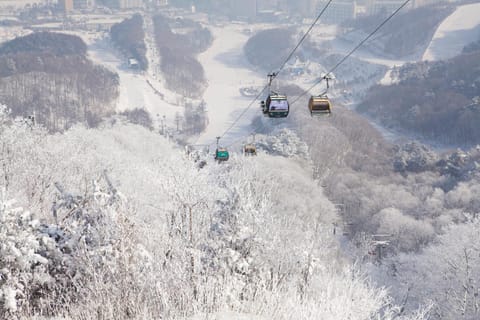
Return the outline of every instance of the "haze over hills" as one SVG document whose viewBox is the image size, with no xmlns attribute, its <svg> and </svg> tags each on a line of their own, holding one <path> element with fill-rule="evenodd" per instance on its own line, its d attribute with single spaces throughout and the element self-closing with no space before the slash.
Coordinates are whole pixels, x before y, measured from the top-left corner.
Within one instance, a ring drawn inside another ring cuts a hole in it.
<svg viewBox="0 0 480 320">
<path fill-rule="evenodd" d="M 104 4 L 58 10 L 50 6 L 30 7 L 11 14 L 16 25 L 0 25 L 0 38 L 5 40 L 0 47 L 1 104 L 0 119 L 0 319 L 204 319 L 239 320 L 302 319 L 403 320 L 478 319 L 479 266 L 480 150 L 476 145 L 477 115 L 478 40 L 465 25 L 480 26 L 480 21 L 462 5 L 430 6 L 400 12 L 374 38 L 349 56 L 350 51 L 387 17 L 380 12 L 347 25 L 354 31 L 325 20 L 308 31 L 312 21 L 302 19 L 319 11 L 307 9 L 303 16 L 287 15 L 308 3 L 299 1 L 273 1 L 253 18 L 230 13 L 253 1 L 233 2 L 219 10 L 220 1 L 202 1 L 192 13 L 191 2 L 140 2 L 141 6 L 106 8 Z M 434 47 L 441 54 L 440 32 L 449 36 L 452 17 L 464 16 L 466 24 L 453 30 L 466 44 L 462 54 L 449 60 L 417 62 L 413 55 Z M 290 105 L 288 117 L 274 120 L 262 115 L 258 101 L 266 97 L 267 73 L 283 65 L 272 85 L 272 90 L 287 95 Z M 327 93 L 332 103 L 332 115 L 312 118 L 307 107 L 310 95 L 325 91 L 324 74 L 333 69 L 334 78 Z M 440 152 L 411 138 L 421 136 L 464 148 Z M 389 136 L 386 128 L 371 123 L 373 117 L 405 133 Z M 219 145 L 229 152 L 228 161 L 215 161 L 214 153 Z M 245 144 L 255 146 L 256 156 L 243 155 Z M 97 112 L 94 125 L 85 124 L 87 112 Z M 381 2 L 358 1 L 361 7 Z M 293 50 L 308 30 L 306 40 Z M 246 87 L 259 95 L 248 96 Z M 471 105 L 460 109 L 461 100 Z M 369 113 L 368 120 L 356 110 Z M 426 12 L 437 14 L 421 19 Z"/>
</svg>

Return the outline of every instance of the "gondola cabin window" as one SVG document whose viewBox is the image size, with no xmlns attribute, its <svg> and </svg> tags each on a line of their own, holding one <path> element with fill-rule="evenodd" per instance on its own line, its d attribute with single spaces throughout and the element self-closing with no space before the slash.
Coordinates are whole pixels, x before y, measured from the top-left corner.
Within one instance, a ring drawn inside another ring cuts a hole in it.
<svg viewBox="0 0 480 320">
<path fill-rule="evenodd" d="M 285 100 L 272 100 L 270 106 L 270 111 L 280 111 L 285 112 L 283 111 L 288 111 L 288 102 Z"/>
</svg>

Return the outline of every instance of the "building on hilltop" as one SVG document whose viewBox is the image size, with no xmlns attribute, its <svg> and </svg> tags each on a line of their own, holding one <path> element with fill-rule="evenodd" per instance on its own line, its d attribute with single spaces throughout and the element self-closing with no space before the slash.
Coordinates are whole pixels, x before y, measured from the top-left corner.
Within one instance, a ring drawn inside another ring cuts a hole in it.
<svg viewBox="0 0 480 320">
<path fill-rule="evenodd" d="M 94 7 L 95 5 L 95 0 L 75 0 L 73 1 L 74 9 L 89 9 Z"/>
<path fill-rule="evenodd" d="M 236 0 L 230 0 L 230 5 L 233 12 L 235 16 L 240 17 L 253 18 L 256 16 L 257 12 L 257 0 L 244 0 L 240 1 Z"/>
<path fill-rule="evenodd" d="M 329 6 L 325 12 L 323 17 L 321 21 L 326 23 L 337 24 L 341 23 L 346 20 L 355 19 L 357 11 L 357 6 L 356 1 L 346 0 L 340 0 L 338 1 L 333 1 Z M 327 1 L 323 0 L 318 2 L 316 11 L 320 12 L 324 7 Z"/>
<path fill-rule="evenodd" d="M 372 15 L 377 14 L 381 12 L 385 12 L 389 14 L 393 12 L 399 8 L 400 6 L 404 4 L 405 0 L 369 0 L 367 4 L 367 12 Z M 406 9 L 412 8 L 412 6 L 414 2 L 409 3 L 411 4 L 407 4 Z"/>
<path fill-rule="evenodd" d="M 416 8 L 423 6 L 434 4 L 440 2 L 437 0 L 414 0 L 413 3 L 413 7 Z"/>
<path fill-rule="evenodd" d="M 107 7 L 114 9 L 122 9 L 139 8 L 143 7 L 144 3 L 143 0 L 105 0 L 104 3 Z"/>
<path fill-rule="evenodd" d="M 59 0 L 58 5 L 60 10 L 62 11 L 66 14 L 70 13 L 74 8 L 73 0 Z"/>
<path fill-rule="evenodd" d="M 295 2 L 284 2 L 280 3 L 280 8 L 285 11 L 290 12 L 290 14 L 298 14 L 304 17 L 308 18 L 312 17 L 317 14 L 316 13 L 317 4 L 320 0 L 298 0 Z"/>
</svg>

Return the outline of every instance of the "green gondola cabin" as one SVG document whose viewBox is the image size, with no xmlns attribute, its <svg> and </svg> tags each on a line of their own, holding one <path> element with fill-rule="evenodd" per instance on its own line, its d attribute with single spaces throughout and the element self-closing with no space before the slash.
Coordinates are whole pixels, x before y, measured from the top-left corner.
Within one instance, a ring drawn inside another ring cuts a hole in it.
<svg viewBox="0 0 480 320">
<path fill-rule="evenodd" d="M 220 161 L 227 161 L 229 158 L 229 153 L 227 149 L 225 148 L 217 148 L 215 152 L 215 160 Z"/>
</svg>

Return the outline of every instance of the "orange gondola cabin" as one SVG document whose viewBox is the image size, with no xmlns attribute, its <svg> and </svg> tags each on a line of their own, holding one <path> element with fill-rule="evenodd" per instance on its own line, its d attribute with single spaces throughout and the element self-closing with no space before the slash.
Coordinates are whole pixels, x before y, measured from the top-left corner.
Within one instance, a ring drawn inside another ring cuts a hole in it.
<svg viewBox="0 0 480 320">
<path fill-rule="evenodd" d="M 331 103 L 329 99 L 326 95 L 322 95 L 324 96 L 313 96 L 310 98 L 308 106 L 311 116 L 317 116 L 330 115 L 331 113 Z"/>
</svg>

